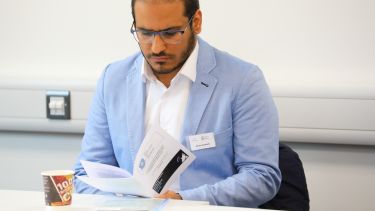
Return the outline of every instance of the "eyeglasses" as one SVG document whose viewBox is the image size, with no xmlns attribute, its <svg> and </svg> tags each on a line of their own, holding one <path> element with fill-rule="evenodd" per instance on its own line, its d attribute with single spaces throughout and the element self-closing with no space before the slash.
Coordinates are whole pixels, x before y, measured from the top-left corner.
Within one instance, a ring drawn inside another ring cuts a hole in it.
<svg viewBox="0 0 375 211">
<path fill-rule="evenodd" d="M 152 44 L 154 40 L 155 36 L 159 35 L 162 40 L 166 43 L 171 44 L 178 44 L 182 41 L 183 35 L 187 29 L 194 16 L 192 16 L 189 20 L 188 24 L 186 26 L 183 30 L 181 29 L 174 29 L 158 31 L 152 31 L 141 29 L 135 29 L 135 26 L 133 22 L 132 27 L 131 27 L 130 31 L 133 35 L 135 39 L 138 43 L 145 44 Z"/>
</svg>

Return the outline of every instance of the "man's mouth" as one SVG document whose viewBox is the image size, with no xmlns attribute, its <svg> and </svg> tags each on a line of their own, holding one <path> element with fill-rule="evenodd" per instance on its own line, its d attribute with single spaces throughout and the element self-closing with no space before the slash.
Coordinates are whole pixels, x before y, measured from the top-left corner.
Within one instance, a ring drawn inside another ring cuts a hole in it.
<svg viewBox="0 0 375 211">
<path fill-rule="evenodd" d="M 152 56 L 151 59 L 152 62 L 160 63 L 161 62 L 165 62 L 169 60 L 169 57 L 167 56 Z"/>
</svg>

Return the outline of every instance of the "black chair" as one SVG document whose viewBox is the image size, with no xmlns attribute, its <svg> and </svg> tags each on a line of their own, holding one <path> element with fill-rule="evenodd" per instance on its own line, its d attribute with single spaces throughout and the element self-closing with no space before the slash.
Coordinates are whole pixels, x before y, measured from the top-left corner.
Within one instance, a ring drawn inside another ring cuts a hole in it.
<svg viewBox="0 0 375 211">
<path fill-rule="evenodd" d="M 261 205 L 259 208 L 270 209 L 282 210 L 295 211 L 309 211 L 310 208 L 309 203 L 310 202 L 308 190 L 306 180 L 302 163 L 297 153 L 288 146 L 286 144 L 280 143 L 279 148 L 279 167 L 281 171 L 282 175 L 282 180 L 280 188 L 278 192 L 274 198 L 267 202 Z"/>
</svg>

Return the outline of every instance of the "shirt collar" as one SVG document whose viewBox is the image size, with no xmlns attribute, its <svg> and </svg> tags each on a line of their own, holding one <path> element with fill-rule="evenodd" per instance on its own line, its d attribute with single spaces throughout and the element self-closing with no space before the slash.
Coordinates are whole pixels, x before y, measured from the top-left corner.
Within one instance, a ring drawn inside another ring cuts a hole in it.
<svg viewBox="0 0 375 211">
<path fill-rule="evenodd" d="M 197 41 L 194 49 L 176 76 L 179 75 L 183 75 L 192 81 L 195 82 L 196 76 L 196 70 L 198 58 L 199 47 L 199 43 Z M 152 81 L 157 80 L 157 79 L 153 73 L 149 65 L 143 57 L 143 61 L 141 70 L 141 74 L 143 82 L 146 82 L 147 80 Z"/>
</svg>

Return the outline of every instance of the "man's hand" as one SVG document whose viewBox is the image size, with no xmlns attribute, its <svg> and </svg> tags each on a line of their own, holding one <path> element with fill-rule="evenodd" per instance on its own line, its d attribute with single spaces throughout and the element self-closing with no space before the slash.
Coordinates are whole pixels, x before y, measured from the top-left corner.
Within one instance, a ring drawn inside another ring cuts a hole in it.
<svg viewBox="0 0 375 211">
<path fill-rule="evenodd" d="M 167 198 L 179 200 L 182 200 L 182 197 L 177 193 L 173 191 L 167 191 L 167 192 L 158 196 L 157 198 L 162 198 L 166 199 Z"/>
</svg>

